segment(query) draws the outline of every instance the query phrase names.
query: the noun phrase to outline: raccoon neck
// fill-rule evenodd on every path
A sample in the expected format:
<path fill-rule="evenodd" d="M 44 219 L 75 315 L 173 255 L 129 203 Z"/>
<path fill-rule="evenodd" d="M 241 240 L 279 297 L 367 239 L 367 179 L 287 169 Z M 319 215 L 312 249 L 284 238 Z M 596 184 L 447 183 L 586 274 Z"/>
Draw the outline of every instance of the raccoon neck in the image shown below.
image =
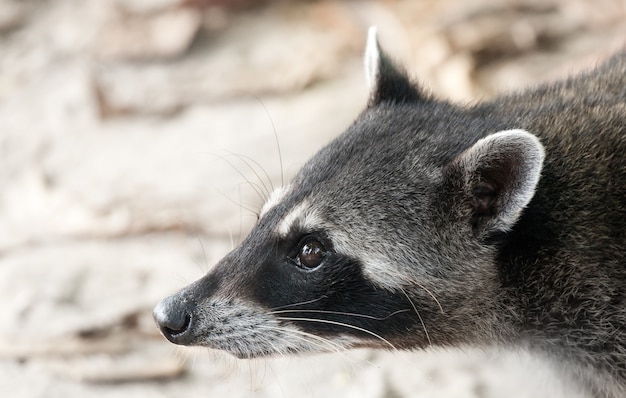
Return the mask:
<path fill-rule="evenodd" d="M 606 257 L 601 262 L 598 255 L 601 251 L 584 242 L 583 231 L 573 224 L 569 225 L 562 220 L 552 221 L 538 210 L 539 206 L 528 209 L 525 216 L 511 233 L 499 252 L 496 263 L 499 268 L 501 286 L 496 296 L 498 319 L 495 326 L 501 331 L 501 341 L 546 355 L 570 368 L 576 376 L 582 379 L 594 396 L 614 397 L 626 395 L 626 337 L 621 329 L 626 315 L 618 274 L 623 267 L 617 255 Z"/>

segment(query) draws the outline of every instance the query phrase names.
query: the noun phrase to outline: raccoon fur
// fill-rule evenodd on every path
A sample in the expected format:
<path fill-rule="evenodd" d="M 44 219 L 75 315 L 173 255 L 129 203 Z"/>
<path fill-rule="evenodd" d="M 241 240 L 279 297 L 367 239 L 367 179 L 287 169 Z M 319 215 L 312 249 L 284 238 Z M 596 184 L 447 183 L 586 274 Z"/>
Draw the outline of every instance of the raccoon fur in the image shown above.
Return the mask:
<path fill-rule="evenodd" d="M 410 349 L 438 346 L 520 347 L 552 358 L 562 363 L 592 397 L 626 397 L 626 53 L 619 54 L 594 70 L 566 80 L 465 107 L 436 99 L 417 86 L 380 48 L 371 28 L 366 53 L 366 70 L 371 92 L 367 107 L 348 129 L 309 160 L 290 183 L 273 193 L 248 237 L 204 277 L 158 304 L 153 315 L 163 335 L 174 344 L 208 346 L 243 358 L 363 347 Z"/>

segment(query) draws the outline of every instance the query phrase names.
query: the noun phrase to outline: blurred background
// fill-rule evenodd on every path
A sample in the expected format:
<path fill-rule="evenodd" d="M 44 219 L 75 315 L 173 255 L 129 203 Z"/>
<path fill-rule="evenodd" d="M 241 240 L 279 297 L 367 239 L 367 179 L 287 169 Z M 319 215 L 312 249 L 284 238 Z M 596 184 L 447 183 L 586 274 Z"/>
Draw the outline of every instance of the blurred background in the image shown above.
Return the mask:
<path fill-rule="evenodd" d="M 266 192 L 288 180 L 308 157 L 344 129 L 365 105 L 367 94 L 361 60 L 368 25 L 378 25 L 382 46 L 426 87 L 442 98 L 468 103 L 570 74 L 594 65 L 625 46 L 626 38 L 626 2 L 620 0 L 402 0 L 342 1 L 182 0 L 0 0 L 0 318 L 0 395 L 7 397 L 400 397 L 493 397 L 582 396 L 570 383 L 555 381 L 554 367 L 520 353 L 474 352 L 383 353 L 365 350 L 307 357 L 241 361 L 203 349 L 182 349 L 165 342 L 152 323 L 151 309 L 160 299 L 200 277 L 247 233 Z"/>

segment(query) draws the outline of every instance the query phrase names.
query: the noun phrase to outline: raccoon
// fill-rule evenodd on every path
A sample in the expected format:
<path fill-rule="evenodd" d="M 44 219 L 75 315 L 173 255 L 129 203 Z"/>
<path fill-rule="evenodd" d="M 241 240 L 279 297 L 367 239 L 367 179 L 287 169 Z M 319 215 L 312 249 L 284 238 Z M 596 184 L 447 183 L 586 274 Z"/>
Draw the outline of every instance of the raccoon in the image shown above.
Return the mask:
<path fill-rule="evenodd" d="M 373 27 L 369 33 L 365 62 L 370 94 L 367 107 L 347 130 L 308 161 L 291 182 L 274 192 L 262 208 L 260 218 L 244 241 L 201 279 L 162 301 L 154 310 L 154 318 L 163 335 L 174 344 L 207 346 L 242 358 L 327 351 L 364 347 L 386 349 L 418 349 L 433 346 L 516 347 L 550 357 L 566 366 L 592 397 L 626 397 L 626 53 L 619 54 L 594 70 L 555 84 L 545 85 L 473 105 L 457 105 L 435 98 L 409 79 L 408 75 L 381 50 Z"/>

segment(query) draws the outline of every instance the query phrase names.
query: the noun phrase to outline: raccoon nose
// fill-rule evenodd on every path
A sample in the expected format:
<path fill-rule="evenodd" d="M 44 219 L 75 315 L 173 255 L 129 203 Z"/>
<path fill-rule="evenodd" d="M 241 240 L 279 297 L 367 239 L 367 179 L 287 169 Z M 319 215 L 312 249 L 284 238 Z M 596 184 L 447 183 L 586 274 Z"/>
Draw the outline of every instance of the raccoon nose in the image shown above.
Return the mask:
<path fill-rule="evenodd" d="M 192 323 L 192 308 L 185 299 L 182 299 L 174 295 L 164 299 L 153 309 L 153 316 L 156 323 L 164 337 L 174 344 L 186 345 L 190 340 L 190 331 Z"/>

